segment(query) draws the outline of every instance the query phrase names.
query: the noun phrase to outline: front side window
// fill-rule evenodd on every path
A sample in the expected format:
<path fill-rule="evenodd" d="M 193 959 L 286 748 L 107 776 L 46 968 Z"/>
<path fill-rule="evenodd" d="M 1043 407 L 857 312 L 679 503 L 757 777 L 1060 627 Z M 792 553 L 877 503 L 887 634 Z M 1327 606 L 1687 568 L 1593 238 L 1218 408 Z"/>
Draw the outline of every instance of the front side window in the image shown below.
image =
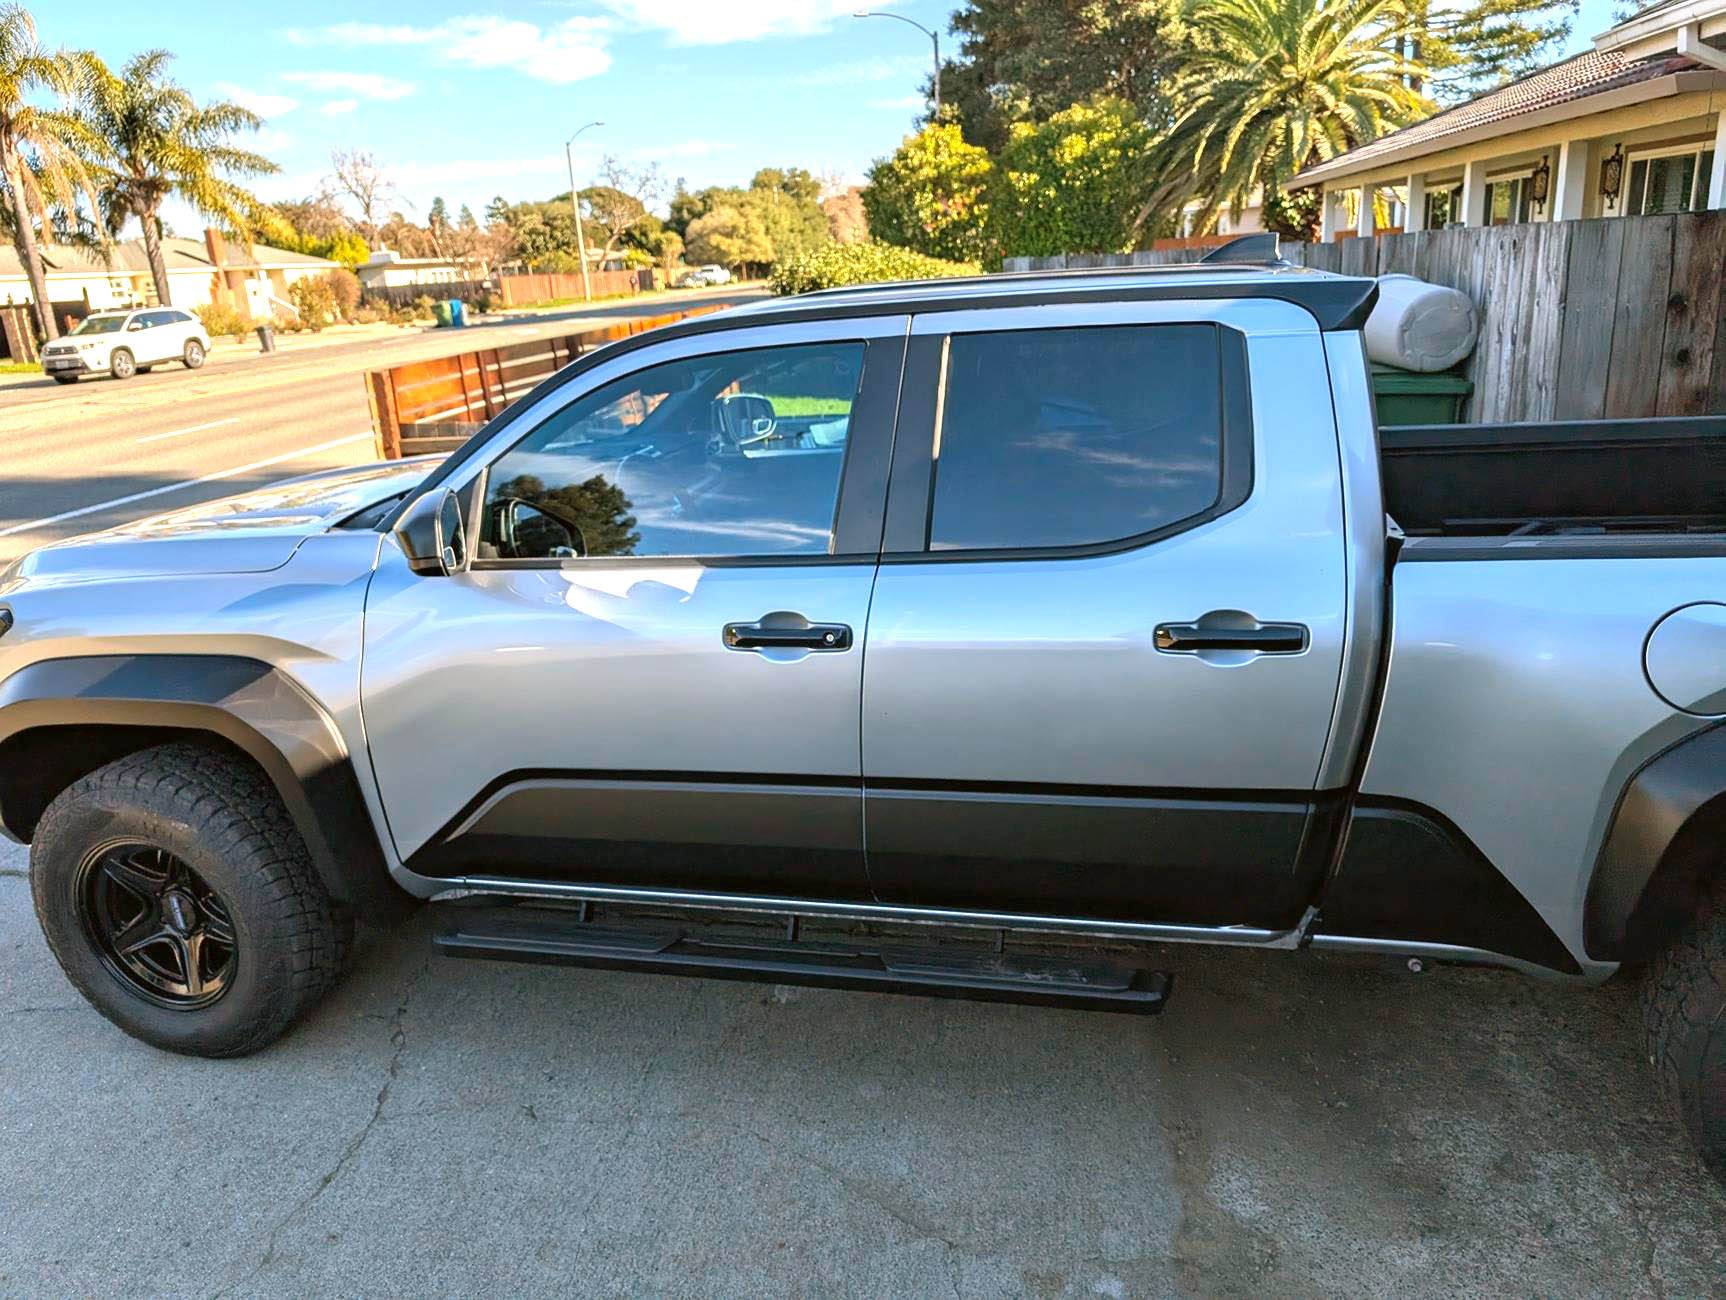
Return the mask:
<path fill-rule="evenodd" d="M 601 387 L 554 414 L 488 469 L 479 559 L 540 560 L 580 557 L 713 557 L 827 554 L 830 546 L 852 408 L 862 378 L 864 343 L 848 342 L 788 346 L 701 356 L 654 366 Z"/>
<path fill-rule="evenodd" d="M 93 315 L 85 318 L 71 333 L 75 335 L 103 334 L 117 332 L 124 328 L 127 318 L 123 315 Z"/>
<path fill-rule="evenodd" d="M 932 550 L 1049 548 L 1102 544 L 1150 533 L 1202 514 L 1219 501 L 1223 484 L 1220 331 L 1213 325 L 1094 327 L 954 335 L 949 341 L 944 400 L 941 407 L 929 541 Z"/>

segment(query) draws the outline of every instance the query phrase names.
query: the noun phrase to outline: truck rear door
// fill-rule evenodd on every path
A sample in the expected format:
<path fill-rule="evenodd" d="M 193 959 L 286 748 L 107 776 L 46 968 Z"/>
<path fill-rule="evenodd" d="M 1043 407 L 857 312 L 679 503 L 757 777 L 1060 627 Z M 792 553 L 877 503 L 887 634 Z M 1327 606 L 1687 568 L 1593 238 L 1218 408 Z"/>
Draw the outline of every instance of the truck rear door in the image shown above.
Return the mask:
<path fill-rule="evenodd" d="M 1278 929 L 1295 924 L 1311 895 L 1320 855 L 1302 852 L 1338 694 L 1348 603 L 1338 448 L 1321 336 L 1311 316 L 1283 301 L 1101 303 L 925 314 L 914 318 L 891 469 L 885 548 L 867 625 L 862 742 L 868 872 L 883 902 L 1004 912 Z"/>

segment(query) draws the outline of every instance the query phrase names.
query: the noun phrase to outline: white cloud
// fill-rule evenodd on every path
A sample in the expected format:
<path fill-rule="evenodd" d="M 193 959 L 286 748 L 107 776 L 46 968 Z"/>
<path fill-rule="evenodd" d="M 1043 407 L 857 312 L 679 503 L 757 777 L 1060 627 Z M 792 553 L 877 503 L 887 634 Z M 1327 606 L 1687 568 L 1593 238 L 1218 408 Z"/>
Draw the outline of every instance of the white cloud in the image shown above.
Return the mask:
<path fill-rule="evenodd" d="M 587 16 L 571 18 L 545 28 L 530 22 L 493 16 L 465 16 L 425 28 L 399 24 L 341 23 L 312 32 L 292 31 L 286 34 L 296 44 L 340 44 L 350 46 L 414 46 L 427 48 L 448 62 L 481 69 L 510 69 L 538 80 L 562 85 L 602 74 L 611 66 L 606 37 L 612 26 L 609 19 Z M 363 94 L 357 85 L 346 87 Z"/>
<path fill-rule="evenodd" d="M 871 101 L 869 107 L 886 110 L 920 110 L 926 108 L 928 104 L 926 97 L 920 94 L 911 94 L 903 96 L 879 99 Z"/>
<path fill-rule="evenodd" d="M 377 74 L 328 71 L 291 71 L 282 74 L 282 79 L 292 84 L 301 85 L 313 90 L 334 93 L 346 92 L 349 96 L 378 101 L 392 101 L 401 99 L 413 94 L 416 88 L 414 83 Z"/>
<path fill-rule="evenodd" d="M 238 104 L 263 118 L 277 117 L 292 111 L 299 106 L 299 101 L 291 97 L 253 90 L 227 82 L 218 82 L 213 85 L 214 91 L 222 97 Z"/>
<path fill-rule="evenodd" d="M 293 143 L 293 136 L 286 132 L 266 126 L 244 140 L 244 147 L 267 155 L 284 151 Z"/>
<path fill-rule="evenodd" d="M 932 66 L 932 58 L 922 55 L 908 55 L 899 57 L 860 60 L 814 68 L 791 77 L 792 84 L 807 86 L 840 85 L 853 85 L 860 82 L 876 82 L 909 77 L 928 72 Z"/>
<path fill-rule="evenodd" d="M 635 27 L 664 31 L 673 43 L 690 45 L 739 43 L 768 37 L 811 35 L 828 29 L 836 19 L 846 19 L 859 8 L 857 0 L 600 0 L 605 7 Z M 872 0 L 871 7 L 887 7 L 893 0 Z"/>
<path fill-rule="evenodd" d="M 354 98 L 344 98 L 327 102 L 321 106 L 319 111 L 324 115 L 331 116 L 346 114 L 355 111 L 359 106 L 359 100 Z"/>

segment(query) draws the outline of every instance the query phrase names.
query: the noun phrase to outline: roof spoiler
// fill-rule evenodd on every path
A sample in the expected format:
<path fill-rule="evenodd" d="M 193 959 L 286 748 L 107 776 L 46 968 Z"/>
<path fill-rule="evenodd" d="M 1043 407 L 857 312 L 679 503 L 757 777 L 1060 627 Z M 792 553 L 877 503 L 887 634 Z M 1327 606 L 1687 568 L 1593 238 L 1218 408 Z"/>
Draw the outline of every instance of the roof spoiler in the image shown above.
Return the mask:
<path fill-rule="evenodd" d="M 1200 264 L 1221 263 L 1278 266 L 1286 265 L 1280 255 L 1279 236 L 1273 232 L 1256 232 L 1240 236 L 1210 250 L 1198 260 Z"/>

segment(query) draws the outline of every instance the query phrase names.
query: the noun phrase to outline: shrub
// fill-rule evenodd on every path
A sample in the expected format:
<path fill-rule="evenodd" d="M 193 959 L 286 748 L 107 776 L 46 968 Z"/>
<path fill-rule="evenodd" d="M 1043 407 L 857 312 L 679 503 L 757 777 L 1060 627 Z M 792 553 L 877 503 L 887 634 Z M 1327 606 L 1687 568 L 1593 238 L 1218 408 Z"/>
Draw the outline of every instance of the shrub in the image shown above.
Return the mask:
<path fill-rule="evenodd" d="M 236 339 L 242 339 L 252 328 L 252 322 L 238 311 L 224 304 L 213 303 L 193 309 L 210 337 L 230 336 Z"/>
<path fill-rule="evenodd" d="M 388 319 L 387 312 L 371 306 L 362 306 L 355 310 L 352 317 L 353 322 L 357 324 L 368 324 L 377 323 Z"/>
<path fill-rule="evenodd" d="M 352 317 L 360 303 L 362 286 L 358 276 L 350 270 L 342 269 L 326 273 L 322 278 L 331 288 L 336 306 L 342 319 Z"/>
<path fill-rule="evenodd" d="M 770 280 L 772 291 L 780 295 L 801 293 L 825 288 L 899 280 L 927 279 L 979 274 L 980 268 L 974 263 L 948 261 L 886 244 L 869 242 L 849 245 L 828 245 L 775 267 Z"/>
<path fill-rule="evenodd" d="M 308 277 L 294 282 L 289 288 L 288 297 L 298 311 L 300 325 L 312 330 L 320 330 L 332 322 L 336 314 L 336 293 L 327 277 Z"/>

